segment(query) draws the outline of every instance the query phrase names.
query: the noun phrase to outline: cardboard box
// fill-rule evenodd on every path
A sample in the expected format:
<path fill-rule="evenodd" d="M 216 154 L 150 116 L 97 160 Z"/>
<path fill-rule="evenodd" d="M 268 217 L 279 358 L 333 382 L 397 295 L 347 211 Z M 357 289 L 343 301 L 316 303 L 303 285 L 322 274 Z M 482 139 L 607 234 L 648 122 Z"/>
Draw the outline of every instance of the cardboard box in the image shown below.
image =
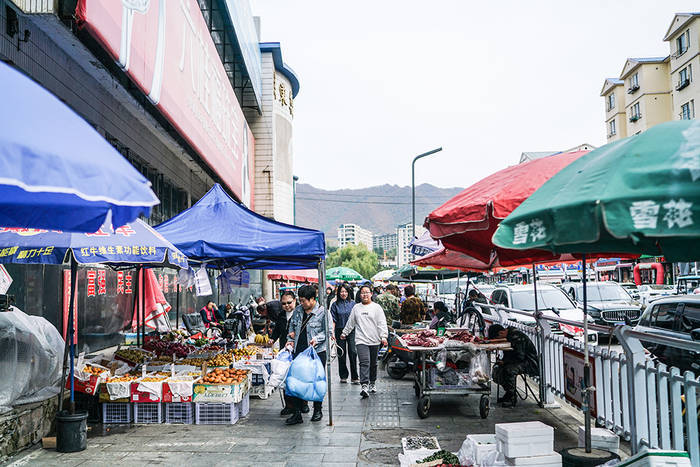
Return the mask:
<path fill-rule="evenodd" d="M 131 383 L 131 394 L 130 398 L 131 402 L 136 403 L 147 403 L 162 402 L 162 381 L 160 384 L 161 389 L 159 394 L 156 394 L 138 389 L 141 382 L 137 381 Z"/>
<path fill-rule="evenodd" d="M 115 399 L 110 399 L 110 395 L 107 389 L 106 383 L 100 385 L 98 395 L 99 393 L 98 400 L 101 403 L 126 403 L 130 402 L 130 397 L 121 398 Z"/>
<path fill-rule="evenodd" d="M 241 383 L 232 385 L 218 384 L 211 384 L 201 383 L 201 377 L 193 383 L 193 402 L 200 403 L 204 402 L 213 403 L 236 403 L 241 401 L 243 396 L 248 392 L 249 386 L 249 378 L 247 378 Z"/>
<path fill-rule="evenodd" d="M 191 394 L 188 396 L 176 394 L 173 394 L 168 381 L 163 382 L 163 390 L 162 401 L 166 403 L 177 403 L 192 402 L 193 394 Z"/>
<path fill-rule="evenodd" d="M 98 385 L 101 381 L 100 376 L 95 375 L 91 375 L 87 380 L 80 380 L 76 378 L 74 380 L 74 390 L 78 392 L 87 393 L 85 394 L 93 395 L 97 394 Z M 66 380 L 66 389 L 70 390 L 70 376 Z"/>

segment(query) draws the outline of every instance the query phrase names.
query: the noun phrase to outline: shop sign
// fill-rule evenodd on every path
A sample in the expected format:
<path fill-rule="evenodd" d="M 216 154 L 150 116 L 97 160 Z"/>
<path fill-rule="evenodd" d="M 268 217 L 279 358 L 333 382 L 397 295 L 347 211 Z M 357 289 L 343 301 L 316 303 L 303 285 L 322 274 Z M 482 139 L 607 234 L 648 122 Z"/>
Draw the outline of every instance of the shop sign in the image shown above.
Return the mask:
<path fill-rule="evenodd" d="M 564 388 L 565 399 L 580 409 L 583 403 L 583 391 L 584 385 L 583 381 L 584 369 L 584 354 L 575 350 L 564 347 L 563 352 Z M 589 355 L 590 375 L 590 386 L 595 387 L 595 359 Z M 590 411 L 592 417 L 596 417 L 596 401 L 595 392 L 589 394 Z"/>
<path fill-rule="evenodd" d="M 252 208 L 252 180 L 250 169 L 253 165 L 254 141 L 211 36 L 196 0 L 79 0 L 76 9 L 77 21 L 102 45 L 124 71 L 242 202 Z"/>

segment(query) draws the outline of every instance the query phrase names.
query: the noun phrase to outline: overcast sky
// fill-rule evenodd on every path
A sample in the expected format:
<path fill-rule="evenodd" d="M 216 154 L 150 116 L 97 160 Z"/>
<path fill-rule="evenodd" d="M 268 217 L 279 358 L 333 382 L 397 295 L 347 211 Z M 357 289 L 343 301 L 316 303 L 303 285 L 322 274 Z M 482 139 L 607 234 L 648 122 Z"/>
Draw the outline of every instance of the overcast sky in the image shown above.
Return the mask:
<path fill-rule="evenodd" d="M 300 81 L 300 92 L 295 101 L 294 140 L 294 169 L 301 181 L 324 189 L 357 188 L 387 183 L 402 185 L 411 184 L 411 159 L 416 155 L 442 145 L 444 151 L 417 162 L 416 183 L 465 187 L 502 168 L 517 163 L 522 151 L 562 150 L 586 142 L 597 146 L 605 143 L 604 103 L 599 94 L 605 77 L 618 77 L 627 57 L 668 56 L 670 45 L 662 40 L 675 12 L 700 11 L 697 0 L 599 0 L 577 1 L 509 0 L 496 2 L 464 0 L 375 1 L 250 0 L 254 14 L 262 17 L 262 41 L 280 41 L 285 62 L 294 69 Z"/>

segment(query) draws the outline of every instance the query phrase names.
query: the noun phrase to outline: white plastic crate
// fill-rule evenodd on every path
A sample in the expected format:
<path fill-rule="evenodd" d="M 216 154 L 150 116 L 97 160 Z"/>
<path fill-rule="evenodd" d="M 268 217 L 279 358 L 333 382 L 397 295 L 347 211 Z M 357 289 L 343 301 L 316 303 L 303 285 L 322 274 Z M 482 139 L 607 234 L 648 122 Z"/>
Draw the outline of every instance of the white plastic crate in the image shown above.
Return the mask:
<path fill-rule="evenodd" d="M 156 424 L 163 423 L 164 419 L 162 405 L 161 403 L 138 403 L 134 404 L 134 423 L 141 424 Z"/>
<path fill-rule="evenodd" d="M 543 456 L 551 454 L 554 450 L 554 443 L 553 428 L 541 422 L 535 421 L 531 422 L 503 423 L 494 425 L 498 450 L 503 453 L 506 457 L 515 458 L 531 456 Z"/>
<path fill-rule="evenodd" d="M 239 420 L 238 411 L 235 403 L 195 403 L 195 424 L 234 424 Z"/>
<path fill-rule="evenodd" d="M 131 403 L 103 403 L 102 406 L 103 424 L 122 424 L 131 423 L 132 419 L 131 414 Z"/>
<path fill-rule="evenodd" d="M 240 418 L 247 417 L 249 413 L 250 403 L 250 395 L 246 394 L 241 401 L 242 402 L 236 403 L 237 410 L 239 419 Z"/>
<path fill-rule="evenodd" d="M 506 464 L 510 466 L 519 466 L 524 465 L 531 466 L 554 467 L 562 467 L 562 459 L 560 454 L 556 452 L 553 452 L 547 455 L 512 458 L 506 457 Z"/>
<path fill-rule="evenodd" d="M 466 464 L 468 460 L 478 465 L 482 464 L 487 456 L 489 456 L 492 452 L 497 450 L 497 442 L 495 434 L 471 434 L 466 437 L 458 454 L 461 462 Z"/>
<path fill-rule="evenodd" d="M 165 403 L 165 423 L 172 424 L 194 424 L 194 409 L 192 403 Z"/>

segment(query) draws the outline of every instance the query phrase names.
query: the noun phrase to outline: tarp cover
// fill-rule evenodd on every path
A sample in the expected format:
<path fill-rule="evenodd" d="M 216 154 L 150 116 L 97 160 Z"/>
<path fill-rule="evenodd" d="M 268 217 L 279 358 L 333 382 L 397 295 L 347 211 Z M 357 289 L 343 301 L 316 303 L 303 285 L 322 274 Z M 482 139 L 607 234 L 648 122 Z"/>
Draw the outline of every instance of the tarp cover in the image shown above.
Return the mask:
<path fill-rule="evenodd" d="M 178 248 L 191 260 L 205 262 L 210 266 L 221 267 L 240 266 L 249 269 L 303 269 L 314 268 L 325 254 L 325 240 L 322 232 L 281 223 L 257 214 L 236 202 L 216 183 L 213 188 L 194 205 L 171 219 L 154 228 Z"/>
<path fill-rule="evenodd" d="M 58 331 L 52 324 L 42 317 L 28 315 L 14 307 L 10 311 L 0 313 L 0 413 L 10 410 L 12 405 L 35 402 L 56 395 L 61 376 L 61 368 L 65 343 Z"/>

